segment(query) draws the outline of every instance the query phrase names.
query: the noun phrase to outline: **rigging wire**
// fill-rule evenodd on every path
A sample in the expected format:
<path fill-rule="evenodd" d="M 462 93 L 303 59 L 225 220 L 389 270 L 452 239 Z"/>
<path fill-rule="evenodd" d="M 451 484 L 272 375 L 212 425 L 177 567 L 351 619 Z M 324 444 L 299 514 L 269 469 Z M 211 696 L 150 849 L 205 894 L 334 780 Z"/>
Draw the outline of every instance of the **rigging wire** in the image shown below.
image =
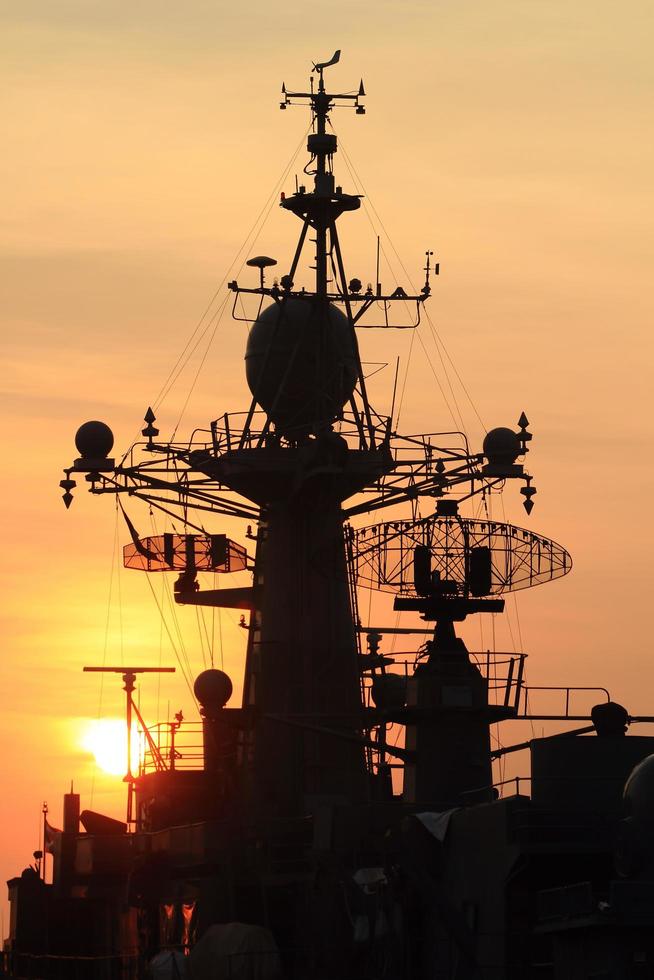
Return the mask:
<path fill-rule="evenodd" d="M 201 625 L 206 642 L 207 656 L 207 661 L 210 661 L 212 667 L 213 665 L 213 656 L 212 639 L 210 638 L 206 622 L 205 609 L 200 606 L 195 606 L 199 611 Z"/>
<path fill-rule="evenodd" d="M 120 655 L 120 662 L 121 668 L 124 664 L 124 641 L 123 618 L 122 583 L 121 573 L 122 563 L 120 560 L 120 547 L 118 537 L 116 541 L 116 546 L 118 557 L 116 564 L 116 575 L 118 599 L 119 629 Z M 116 498 L 117 503 L 121 503 L 118 496 Z"/>
<path fill-rule="evenodd" d="M 447 409 L 456 428 L 466 432 L 466 427 L 445 365 L 438 344 L 435 345 L 443 370 L 443 374 L 446 380 L 458 416 L 458 420 L 444 389 L 441 381 L 428 354 L 418 326 L 416 329 L 412 330 L 406 369 L 404 375 L 400 405 L 401 409 L 408 378 L 415 337 L 417 335 L 432 373 L 440 391 Z M 369 210 L 367 201 L 364 197 L 363 209 L 380 244 L 381 250 L 391 273 L 394 273 L 393 264 L 385 249 Z M 379 220 L 381 229 L 391 245 L 414 292 L 416 290 L 378 214 L 370 200 L 370 206 Z M 354 170 L 343 148 L 345 162 L 354 183 L 363 191 L 365 190 L 362 182 Z"/>
<path fill-rule="evenodd" d="M 436 327 L 427 308 L 423 307 L 428 324 L 443 367 L 444 373 L 459 415 L 461 415 L 456 398 L 443 357 L 447 359 L 474 413 L 485 432 L 486 427 L 480 414 L 456 366 L 454 361 Z M 363 182 L 355 166 L 341 141 L 340 146 L 347 167 L 355 184 L 358 184 L 365 197 L 396 257 L 399 264 L 411 287 L 415 292 L 415 287 L 402 259 L 389 234 L 372 200 L 366 190 Z M 390 268 L 391 264 L 382 245 L 382 250 Z M 372 226 L 374 231 L 372 219 L 368 216 Z M 364 211 L 366 211 L 366 202 L 364 202 Z M 461 427 L 466 431 L 465 425 Z"/>
<path fill-rule="evenodd" d="M 158 666 L 161 669 L 163 657 L 163 624 L 160 618 L 159 629 L 159 641 Z M 156 712 L 156 718 L 159 719 L 160 715 L 161 681 L 161 673 L 157 673 L 157 678 Z M 161 600 L 163 603 L 163 597 L 166 584 L 164 575 L 162 576 L 161 591 Z"/>
<path fill-rule="evenodd" d="M 159 603 L 150 578 L 150 573 L 146 571 L 146 579 L 155 603 L 158 609 L 169 640 L 182 674 L 193 700 L 197 706 L 197 701 L 193 690 L 193 686 L 186 671 L 186 667 L 178 650 L 165 618 L 162 608 Z"/>
<path fill-rule="evenodd" d="M 171 604 L 169 592 L 165 587 L 165 578 L 162 584 L 162 599 L 160 604 L 157 598 L 150 577 L 151 573 L 146 571 L 146 577 L 160 616 L 160 629 L 165 628 L 185 681 L 195 699 L 192 689 L 193 673 L 179 625 L 176 614 L 176 607 L 172 605 L 172 618 L 179 644 L 179 650 L 172 639 L 172 635 L 167 623 L 164 611 L 166 599 Z M 151 525 L 155 535 L 159 534 L 156 520 L 151 507 L 150 511 Z M 171 521 L 170 527 L 175 531 L 174 526 Z"/>
<path fill-rule="evenodd" d="M 109 639 L 109 635 L 114 579 L 116 564 L 116 557 L 119 545 L 119 518 L 118 499 L 115 503 L 115 523 L 112 547 L 112 554 L 107 602 L 107 610 L 105 620 L 105 628 L 102 659 L 102 667 L 106 667 Z M 99 694 L 97 714 L 97 720 L 101 719 L 102 715 L 104 691 L 104 673 L 100 672 L 99 677 Z M 93 765 L 91 777 L 90 801 L 89 805 L 92 809 L 95 787 L 96 767 Z"/>
<path fill-rule="evenodd" d="M 404 401 L 410 366 L 417 330 L 411 331 L 411 336 L 407 360 L 401 391 L 395 423 L 395 427 L 398 428 Z"/>
<path fill-rule="evenodd" d="M 170 439 L 170 442 L 174 441 L 175 436 L 184 416 L 191 397 L 196 386 L 200 375 L 214 340 L 216 333 L 221 322 L 227 304 L 228 296 L 226 295 L 219 309 L 212 319 L 215 319 L 215 323 L 206 345 L 195 374 L 184 402 Z"/>
<path fill-rule="evenodd" d="M 169 607 L 170 617 L 174 627 L 182 657 L 186 666 L 187 676 L 192 684 L 193 673 L 188 652 L 182 631 L 180 626 L 177 608 L 169 590 L 166 590 L 165 595 Z"/>
<path fill-rule="evenodd" d="M 196 620 L 199 637 L 201 654 L 202 655 L 203 669 L 206 670 L 207 666 L 207 659 L 205 651 L 204 639 L 201 626 L 200 619 L 200 615 L 199 606 L 196 605 L 195 608 Z"/>
<path fill-rule="evenodd" d="M 241 271 L 245 260 L 244 253 L 256 242 L 270 215 L 273 203 L 282 185 L 287 178 L 311 128 L 309 125 L 274 186 L 272 191 L 259 211 L 250 229 L 215 290 L 208 304 L 190 335 L 182 351 L 176 360 L 153 403 L 154 410 L 159 409 L 197 348 L 198 344 L 211 325 L 216 314 L 214 313 L 206 324 L 205 323 L 217 298 L 239 262 L 237 273 Z M 202 331 L 196 343 L 191 347 L 199 331 Z"/>
<path fill-rule="evenodd" d="M 219 636 L 220 658 L 221 669 L 224 669 L 223 631 L 222 624 L 222 608 L 217 606 L 218 612 L 218 628 Z M 212 638 L 211 663 L 212 669 L 214 666 L 215 633 L 216 615 L 216 607 L 212 605 Z M 213 574 L 213 588 L 216 589 L 220 586 L 216 571 Z"/>

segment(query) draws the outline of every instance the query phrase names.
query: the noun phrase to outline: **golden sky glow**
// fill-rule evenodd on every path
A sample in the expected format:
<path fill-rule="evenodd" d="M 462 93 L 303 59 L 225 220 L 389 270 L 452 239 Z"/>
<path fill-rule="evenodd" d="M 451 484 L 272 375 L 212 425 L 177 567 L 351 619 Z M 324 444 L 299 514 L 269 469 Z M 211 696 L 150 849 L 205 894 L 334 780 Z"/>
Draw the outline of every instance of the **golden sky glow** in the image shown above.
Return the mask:
<path fill-rule="evenodd" d="M 652 353 L 652 126 L 652 3 L 553 0 L 452 2 L 212 3 L 24 0 L 0 11 L 6 148 L 0 158 L 3 290 L 2 413 L 3 516 L 2 773 L 2 878 L 20 871 L 35 847 L 41 801 L 48 799 L 55 825 L 71 777 L 83 795 L 82 806 L 123 815 L 123 788 L 97 771 L 78 737 L 84 720 L 123 715 L 120 678 L 82 675 L 84 663 L 177 664 L 144 576 L 119 568 L 118 544 L 128 539 L 110 499 L 90 498 L 80 477 L 73 507 L 64 511 L 57 483 L 75 455 L 73 436 L 80 422 L 98 417 L 113 426 L 118 452 L 129 444 L 309 123 L 302 110 L 277 111 L 278 87 L 305 84 L 311 61 L 344 49 L 333 83 L 349 90 L 366 81 L 368 115 L 336 114 L 334 125 L 409 273 L 419 282 L 425 247 L 435 248 L 442 270 L 430 303 L 432 320 L 485 425 L 513 425 L 524 408 L 535 432 L 529 463 L 539 492 L 531 519 L 525 517 L 516 487 L 505 493 L 506 518 L 552 537 L 570 549 L 576 565 L 571 577 L 520 596 L 496 629 L 497 648 L 525 647 L 531 683 L 603 684 L 633 713 L 654 713 L 651 643 Z M 401 421 L 406 431 L 449 429 L 460 413 L 474 445 L 480 444 L 483 429 L 454 373 L 450 390 L 433 336 L 425 324 L 411 358 Z M 244 326 L 224 318 L 178 430 L 182 435 L 225 412 L 248 408 L 243 369 Z M 179 609 L 175 644 L 196 674 L 207 662 L 207 630 L 213 636 L 216 665 L 225 664 L 239 689 L 246 639 L 233 612 L 198 623 L 195 609 Z M 180 710 L 195 719 L 190 694 L 180 673 L 141 685 L 141 710 L 152 721 Z M 363 214 L 341 221 L 348 272 L 366 281 L 374 276 L 374 229 Z M 293 248 L 297 225 L 274 207 L 255 249 L 284 259 Z M 156 411 L 163 436 L 178 425 L 201 349 Z M 364 359 L 389 362 L 408 353 L 409 334 L 362 337 Z M 389 368 L 371 384 L 380 410 L 389 407 L 392 376 Z M 490 624 L 465 626 L 470 646 L 490 646 Z M 147 508 L 129 510 L 141 534 L 153 531 Z M 346 191 L 355 189 L 341 154 L 337 171 Z M 382 278 L 394 286 L 405 277 L 382 263 Z M 151 576 L 161 604 L 171 578 Z M 424 351 L 448 396 L 446 405 Z"/>
<path fill-rule="evenodd" d="M 98 768 L 109 775 L 124 777 L 127 771 L 127 730 L 124 718 L 108 718 L 92 719 L 83 727 L 79 744 L 84 750 L 92 755 Z M 140 742 L 137 728 L 133 726 L 131 743 L 132 757 L 132 771 L 137 773 L 140 751 Z"/>

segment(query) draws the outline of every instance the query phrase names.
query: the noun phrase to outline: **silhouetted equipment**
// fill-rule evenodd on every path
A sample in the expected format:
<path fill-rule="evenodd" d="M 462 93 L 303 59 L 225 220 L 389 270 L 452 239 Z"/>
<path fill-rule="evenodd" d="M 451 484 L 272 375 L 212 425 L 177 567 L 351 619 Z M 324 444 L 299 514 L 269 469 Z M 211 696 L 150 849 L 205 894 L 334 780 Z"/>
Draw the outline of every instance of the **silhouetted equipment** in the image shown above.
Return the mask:
<path fill-rule="evenodd" d="M 355 532 L 352 547 L 357 580 L 362 584 L 398 593 L 402 596 L 439 594 L 457 597 L 501 595 L 507 592 L 531 587 L 560 577 L 568 573 L 573 565 L 570 556 L 561 546 L 550 540 L 525 529 L 494 521 L 437 515 L 415 521 L 394 521 L 360 529 Z"/>
<path fill-rule="evenodd" d="M 490 594 L 492 590 L 492 555 L 490 547 L 486 546 L 470 547 L 467 558 L 466 581 L 472 596 L 481 596 Z"/>
<path fill-rule="evenodd" d="M 99 835 L 109 835 L 113 836 L 126 834 L 127 830 L 127 824 L 123 822 L 97 812 L 89 810 L 83 810 L 80 815 L 80 820 L 85 830 L 88 834 Z"/>
<path fill-rule="evenodd" d="M 414 548 L 414 582 L 415 592 L 421 596 L 428 596 L 432 593 L 433 589 L 431 562 L 431 553 L 429 548 L 425 545 L 416 545 Z"/>
<path fill-rule="evenodd" d="M 113 470 L 115 463 L 108 455 L 113 447 L 114 439 L 111 429 L 104 423 L 100 421 L 89 421 L 80 426 L 75 437 L 75 445 L 81 456 L 73 462 L 75 470 L 83 472 L 96 473 Z"/>
<path fill-rule="evenodd" d="M 123 553 L 124 567 L 150 571 L 193 570 L 197 572 L 206 571 L 227 573 L 244 570 L 247 566 L 247 550 L 223 534 L 206 535 L 165 533 L 165 534 L 139 539 L 139 548 L 135 543 L 124 546 Z"/>
<path fill-rule="evenodd" d="M 159 429 L 154 426 L 153 424 L 156 418 L 151 407 L 148 407 L 144 419 L 146 425 L 142 430 L 141 434 L 148 439 L 148 442 L 151 447 L 152 444 L 152 440 L 159 435 Z"/>
<path fill-rule="evenodd" d="M 624 788 L 624 798 L 627 805 L 627 812 L 631 815 L 648 822 L 654 827 L 654 754 L 648 756 L 636 765 L 629 775 Z"/>
<path fill-rule="evenodd" d="M 174 673 L 176 668 L 166 667 L 124 666 L 105 666 L 99 667 L 85 666 L 82 671 L 92 673 L 116 673 L 122 675 L 123 688 L 125 692 L 126 748 L 126 773 L 124 779 L 128 786 L 127 799 L 127 814 L 126 825 L 131 828 L 134 821 L 134 798 L 136 777 L 133 770 L 133 760 L 132 743 L 133 719 L 135 716 L 140 723 L 149 745 L 161 768 L 165 768 L 165 763 L 149 735 L 138 706 L 133 699 L 136 678 L 139 674 L 154 673 Z"/>
<path fill-rule="evenodd" d="M 371 687 L 371 696 L 377 708 L 388 709 L 400 708 L 406 704 L 407 690 L 407 679 L 400 675 L 392 673 L 375 675 Z"/>
<path fill-rule="evenodd" d="M 265 269 L 275 266 L 277 264 L 277 260 L 267 256 L 257 256 L 247 260 L 246 265 L 259 269 L 260 275 L 260 288 L 263 289 L 265 281 Z"/>
<path fill-rule="evenodd" d="M 79 832 L 80 812 L 80 795 L 71 791 L 70 793 L 64 794 L 63 817 L 63 832 L 67 834 L 75 834 Z"/>
<path fill-rule="evenodd" d="M 625 735 L 630 721 L 629 714 L 623 706 L 611 701 L 595 705 L 591 711 L 591 720 L 599 737 L 617 737 Z"/>
<path fill-rule="evenodd" d="M 260 269 L 274 266 L 277 264 L 277 260 L 267 256 L 258 256 L 247 260 L 246 265 Z"/>
<path fill-rule="evenodd" d="M 311 298 L 285 300 L 267 307 L 258 317 L 249 334 L 245 356 L 247 381 L 253 396 L 281 431 L 297 429 L 311 430 L 327 426 L 341 414 L 343 407 L 352 395 L 357 377 L 357 364 L 353 346 L 351 329 L 346 316 L 336 306 Z"/>
<path fill-rule="evenodd" d="M 506 427 L 498 427 L 489 431 L 483 441 L 483 452 L 488 461 L 486 468 L 487 473 L 500 474 L 505 471 L 510 472 L 510 468 L 514 465 L 517 458 L 522 454 L 523 450 L 518 434 Z"/>
<path fill-rule="evenodd" d="M 222 670 L 212 668 L 204 671 L 194 681 L 194 693 L 200 705 L 200 712 L 203 724 L 203 745 L 204 765 L 206 771 L 222 773 L 224 781 L 230 778 L 228 771 L 233 765 L 236 740 L 236 730 L 230 719 L 225 707 L 234 691 L 230 677 Z"/>
<path fill-rule="evenodd" d="M 325 68 L 335 65 L 340 59 L 341 50 L 337 49 L 332 57 L 327 61 L 320 63 L 314 63 L 314 70 L 320 73 L 322 73 Z M 362 90 L 362 83 L 360 89 L 360 94 L 364 94 Z"/>
<path fill-rule="evenodd" d="M 127 950 L 139 949 L 135 962 L 145 963 L 160 949 L 188 951 L 193 976 L 298 980 L 396 980 L 549 978 L 652 975 L 654 914 L 654 739 L 625 733 L 630 716 L 604 689 L 526 686 L 524 653 L 493 651 L 495 631 L 487 630 L 480 651 L 468 649 L 454 627 L 471 615 L 502 612 L 506 593 L 560 579 L 572 569 L 568 551 L 539 533 L 492 519 L 492 495 L 516 480 L 528 514 L 536 491 L 523 462 L 533 440 L 523 411 L 515 428 L 492 428 L 476 450 L 463 432 L 400 432 L 394 397 L 384 396 L 389 416 L 374 407 L 359 347 L 359 329 L 416 329 L 440 267 L 427 248 L 422 289 L 381 282 L 381 242 L 371 281 L 348 277 L 337 226 L 342 213 L 359 211 L 362 196 L 345 191 L 333 173 L 339 142 L 330 121 L 337 106 L 363 111 L 364 88 L 329 93 L 322 73 L 339 58 L 317 63 L 308 91 L 282 90 L 281 107 L 302 104 L 311 110 L 306 181 L 281 194 L 280 207 L 300 222 L 296 248 L 280 279 L 267 286 L 264 273 L 277 262 L 264 254 L 248 259 L 252 286 L 230 281 L 234 318 L 252 324 L 245 355 L 249 410 L 218 417 L 183 441 L 159 441 L 153 409 L 146 411 L 143 438 L 113 465 L 111 432 L 100 422 L 85 423 L 76 437 L 80 457 L 61 482 L 66 507 L 72 499 L 72 469 L 86 472 L 92 493 L 145 502 L 183 530 L 142 539 L 125 513 L 131 541 L 124 552 L 128 568 L 177 571 L 173 598 L 181 604 L 247 611 L 240 624 L 247 639 L 242 704 L 229 708 L 233 682 L 223 670 L 205 669 L 194 681 L 202 727 L 177 715 L 149 729 L 132 694 L 140 667 L 100 668 L 123 674 L 128 732 L 135 717 L 144 743 L 127 760 L 128 808 L 126 825 L 82 814 L 88 834 L 65 831 L 51 904 L 33 873 L 12 881 L 12 952 L 20 951 L 22 929 L 40 956 L 47 936 L 63 934 L 77 955 L 88 932 L 104 958 L 94 980 L 128 980 Z M 506 720 L 584 722 L 580 728 L 506 745 L 491 741 L 492 727 Z M 359 603 L 360 588 L 391 592 L 395 611 L 416 617 L 404 625 L 374 630 Z M 532 774 L 511 780 L 492 764 L 527 749 Z M 383 633 L 423 634 L 419 648 L 403 653 L 384 643 Z M 201 573 L 252 573 L 227 588 L 207 587 Z M 208 529 L 219 515 L 231 532 L 243 520 L 246 547 Z M 97 930 L 66 927 L 66 913 L 73 908 Z M 196 608 L 205 668 L 210 633 Z M 16 961 L 16 975 L 34 976 L 34 964 Z M 299 282 L 310 259 L 311 289 Z M 600 689 L 608 703 L 587 709 Z"/>
<path fill-rule="evenodd" d="M 212 668 L 204 671 L 197 677 L 194 683 L 194 692 L 197 699 L 204 710 L 210 713 L 225 706 L 232 694 L 233 686 L 230 677 L 222 670 Z"/>

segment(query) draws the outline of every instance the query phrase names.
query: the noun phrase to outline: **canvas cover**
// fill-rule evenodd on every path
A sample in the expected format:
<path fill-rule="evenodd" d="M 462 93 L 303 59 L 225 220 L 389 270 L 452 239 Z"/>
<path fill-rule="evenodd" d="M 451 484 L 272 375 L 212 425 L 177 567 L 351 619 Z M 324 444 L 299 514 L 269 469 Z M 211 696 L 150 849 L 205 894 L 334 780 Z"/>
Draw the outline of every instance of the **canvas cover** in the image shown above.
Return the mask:
<path fill-rule="evenodd" d="M 157 953 L 150 962 L 148 966 L 148 976 L 149 980 L 188 980 L 187 959 L 181 952 L 168 950 Z"/>
<path fill-rule="evenodd" d="M 281 973 L 277 945 L 270 931 L 260 926 L 235 922 L 210 926 L 193 948 L 189 957 L 189 972 L 191 980 L 279 980 Z"/>

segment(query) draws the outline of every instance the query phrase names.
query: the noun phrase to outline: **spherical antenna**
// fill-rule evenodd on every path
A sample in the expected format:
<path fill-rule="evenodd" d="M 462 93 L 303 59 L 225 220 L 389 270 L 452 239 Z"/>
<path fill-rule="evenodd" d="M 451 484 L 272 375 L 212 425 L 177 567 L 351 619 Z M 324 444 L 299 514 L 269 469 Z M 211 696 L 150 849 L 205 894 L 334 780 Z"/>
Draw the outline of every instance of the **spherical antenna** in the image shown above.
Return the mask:
<path fill-rule="evenodd" d="M 347 318 L 337 306 L 311 298 L 288 296 L 283 304 L 273 303 L 260 312 L 248 335 L 245 357 L 247 382 L 251 392 L 277 429 L 285 434 L 295 431 L 323 429 L 339 416 L 353 393 L 357 379 L 357 364 L 351 329 Z M 318 348 L 321 356 L 315 356 Z"/>
<path fill-rule="evenodd" d="M 233 691 L 233 686 L 230 678 L 224 671 L 217 669 L 207 669 L 198 675 L 194 683 L 194 693 L 205 712 L 210 714 L 215 711 L 222 709 L 229 700 Z"/>
<path fill-rule="evenodd" d="M 654 820 L 654 755 L 649 755 L 634 767 L 626 782 L 623 795 L 626 806 L 629 812 L 635 819 L 649 822 Z"/>
<path fill-rule="evenodd" d="M 103 422 L 95 420 L 86 422 L 80 426 L 75 436 L 75 444 L 82 459 L 103 459 L 107 457 L 114 445 L 114 437 L 110 427 Z"/>
<path fill-rule="evenodd" d="M 591 711 L 591 720 L 598 736 L 603 737 L 617 737 L 625 735 L 630 720 L 628 711 L 621 705 L 615 702 L 609 701 L 594 706 Z"/>
<path fill-rule="evenodd" d="M 497 427 L 488 432 L 483 443 L 483 453 L 487 458 L 491 466 L 511 466 L 522 453 L 523 449 L 518 434 L 506 427 Z"/>

